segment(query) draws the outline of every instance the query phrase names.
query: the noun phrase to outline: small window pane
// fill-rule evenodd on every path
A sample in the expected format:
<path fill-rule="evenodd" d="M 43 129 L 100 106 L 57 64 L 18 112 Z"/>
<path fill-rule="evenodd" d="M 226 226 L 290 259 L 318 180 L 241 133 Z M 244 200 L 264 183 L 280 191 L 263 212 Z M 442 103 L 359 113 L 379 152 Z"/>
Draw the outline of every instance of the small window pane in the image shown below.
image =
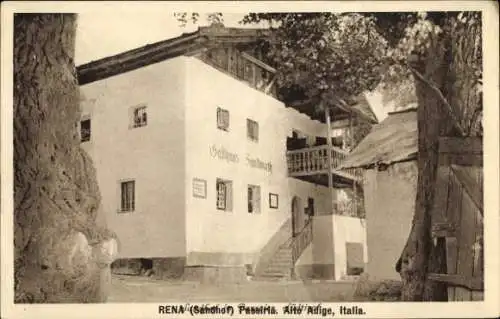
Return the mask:
<path fill-rule="evenodd" d="M 258 141 L 259 135 L 259 127 L 257 122 L 249 119 L 247 119 L 247 135 L 249 139 L 254 141 Z"/>
<path fill-rule="evenodd" d="M 91 121 L 92 120 L 88 119 L 80 122 L 80 126 L 81 142 L 85 142 L 90 140 L 91 134 Z"/>
<path fill-rule="evenodd" d="M 221 108 L 218 108 L 217 111 L 217 127 L 222 130 L 228 131 L 229 127 L 229 111 Z"/>
<path fill-rule="evenodd" d="M 128 211 L 134 211 L 135 209 L 135 181 L 128 181 L 126 182 L 122 182 L 121 185 L 121 211 L 127 212 Z"/>
<path fill-rule="evenodd" d="M 139 107 L 134 109 L 133 116 L 133 127 L 139 127 L 146 126 L 147 124 L 147 110 L 145 106 L 141 107 Z"/>

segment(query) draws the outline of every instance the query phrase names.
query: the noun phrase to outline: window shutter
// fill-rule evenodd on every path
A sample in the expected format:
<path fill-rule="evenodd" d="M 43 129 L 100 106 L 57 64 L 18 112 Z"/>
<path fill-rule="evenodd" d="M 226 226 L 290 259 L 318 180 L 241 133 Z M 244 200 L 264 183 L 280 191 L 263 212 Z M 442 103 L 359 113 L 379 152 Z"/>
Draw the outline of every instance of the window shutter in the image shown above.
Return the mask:
<path fill-rule="evenodd" d="M 127 200 L 126 199 L 127 195 L 126 191 L 126 187 L 125 183 L 121 183 L 121 211 L 125 211 L 126 209 L 126 204 Z"/>
<path fill-rule="evenodd" d="M 133 211 L 135 210 L 135 182 L 129 182 L 130 196 L 129 195 L 130 205 L 130 210 Z"/>
<path fill-rule="evenodd" d="M 260 186 L 256 186 L 258 187 L 255 187 L 255 193 L 256 191 L 255 197 L 256 207 L 255 209 L 256 213 L 260 213 L 261 207 L 261 197 Z"/>
<path fill-rule="evenodd" d="M 219 128 L 223 128 L 223 121 L 222 114 L 222 110 L 223 109 L 219 108 L 217 110 L 217 127 Z"/>
<path fill-rule="evenodd" d="M 232 182 L 226 181 L 228 182 L 225 182 L 225 205 L 225 210 L 228 211 L 232 211 L 233 205 L 233 199 L 232 186 Z"/>
<path fill-rule="evenodd" d="M 253 212 L 253 190 L 252 186 L 248 186 L 248 195 L 247 193 L 248 199 L 247 197 L 248 205 L 248 212 L 251 213 Z"/>
<path fill-rule="evenodd" d="M 228 129 L 229 127 L 229 111 L 225 110 L 223 112 L 223 125 L 224 129 Z"/>

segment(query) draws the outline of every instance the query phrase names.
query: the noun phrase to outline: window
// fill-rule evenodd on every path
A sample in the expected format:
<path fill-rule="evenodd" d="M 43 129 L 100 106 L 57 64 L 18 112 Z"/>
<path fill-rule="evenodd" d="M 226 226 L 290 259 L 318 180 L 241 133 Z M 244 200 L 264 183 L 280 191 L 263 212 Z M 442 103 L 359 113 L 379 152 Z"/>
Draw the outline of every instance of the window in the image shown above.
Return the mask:
<path fill-rule="evenodd" d="M 217 190 L 216 199 L 216 206 L 218 210 L 228 211 L 232 211 L 232 182 L 227 180 L 217 179 L 216 184 L 216 192 Z"/>
<path fill-rule="evenodd" d="M 135 128 L 145 126 L 147 125 L 147 110 L 146 106 L 140 106 L 142 107 L 138 107 L 134 108 L 133 113 L 133 127 Z"/>
<path fill-rule="evenodd" d="M 121 182 L 121 209 L 119 209 L 123 212 L 131 212 L 135 210 L 135 181 L 124 181 L 126 182 Z"/>
<path fill-rule="evenodd" d="M 248 185 L 248 212 L 251 213 L 260 213 L 260 186 L 250 185 Z"/>
<path fill-rule="evenodd" d="M 269 207 L 275 209 L 277 209 L 278 208 L 279 200 L 278 194 L 270 193 L 269 194 Z"/>
<path fill-rule="evenodd" d="M 259 127 L 257 122 L 249 119 L 247 119 L 247 135 L 250 140 L 254 141 L 258 141 L 259 137 Z"/>
<path fill-rule="evenodd" d="M 85 119 L 87 120 L 82 120 L 80 123 L 80 132 L 81 142 L 86 142 L 90 140 L 91 134 L 91 120 L 89 119 Z"/>
<path fill-rule="evenodd" d="M 230 130 L 229 129 L 229 111 L 221 108 L 217 108 L 217 128 L 226 131 Z"/>

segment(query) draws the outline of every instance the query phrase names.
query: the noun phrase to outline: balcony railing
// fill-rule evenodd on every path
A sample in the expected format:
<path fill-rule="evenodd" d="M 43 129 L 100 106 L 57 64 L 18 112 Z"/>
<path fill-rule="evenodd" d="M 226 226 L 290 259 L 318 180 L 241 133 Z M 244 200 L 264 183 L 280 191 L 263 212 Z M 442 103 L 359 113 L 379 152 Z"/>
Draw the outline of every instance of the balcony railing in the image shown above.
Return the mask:
<path fill-rule="evenodd" d="M 328 145 L 323 145 L 288 151 L 287 154 L 288 171 L 290 176 L 295 177 L 328 173 Z M 362 177 L 361 170 L 357 169 L 338 169 L 349 153 L 341 149 L 334 147 L 330 148 L 332 159 L 332 165 L 331 169 L 334 174 L 353 180 L 361 180 Z"/>

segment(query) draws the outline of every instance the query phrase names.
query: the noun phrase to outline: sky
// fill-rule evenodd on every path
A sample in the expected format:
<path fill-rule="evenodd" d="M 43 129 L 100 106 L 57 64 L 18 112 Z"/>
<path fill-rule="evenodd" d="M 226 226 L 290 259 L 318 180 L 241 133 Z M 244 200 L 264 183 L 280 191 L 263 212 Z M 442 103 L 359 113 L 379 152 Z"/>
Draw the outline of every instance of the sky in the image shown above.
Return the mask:
<path fill-rule="evenodd" d="M 182 28 L 171 11 L 158 10 L 138 13 L 130 10 L 121 10 L 115 7 L 96 11 L 79 13 L 75 49 L 75 60 L 78 65 L 136 48 L 152 43 L 179 36 L 183 33 L 195 31 L 199 25 L 189 24 Z M 383 106 L 381 94 L 374 92 L 366 95 L 366 97 L 379 121 L 386 117 L 389 108 Z M 246 27 L 238 23 L 243 17 L 245 13 L 224 13 L 224 26 L 229 27 Z M 204 15 L 200 14 L 200 25 L 207 24 L 203 19 Z"/>
<path fill-rule="evenodd" d="M 138 14 L 137 12 L 126 11 L 111 13 L 107 10 L 101 11 L 79 13 L 76 40 L 75 51 L 75 59 L 77 65 L 85 63 L 111 55 L 159 41 L 179 36 L 184 32 L 191 32 L 196 30 L 197 26 L 189 24 L 185 27 L 179 26 L 179 22 L 175 19 L 172 12 L 158 11 Z M 229 13 L 224 13 L 224 24 L 228 27 L 244 27 L 237 23 L 243 18 L 244 14 Z M 204 21 L 199 21 L 201 25 L 206 24 Z"/>

